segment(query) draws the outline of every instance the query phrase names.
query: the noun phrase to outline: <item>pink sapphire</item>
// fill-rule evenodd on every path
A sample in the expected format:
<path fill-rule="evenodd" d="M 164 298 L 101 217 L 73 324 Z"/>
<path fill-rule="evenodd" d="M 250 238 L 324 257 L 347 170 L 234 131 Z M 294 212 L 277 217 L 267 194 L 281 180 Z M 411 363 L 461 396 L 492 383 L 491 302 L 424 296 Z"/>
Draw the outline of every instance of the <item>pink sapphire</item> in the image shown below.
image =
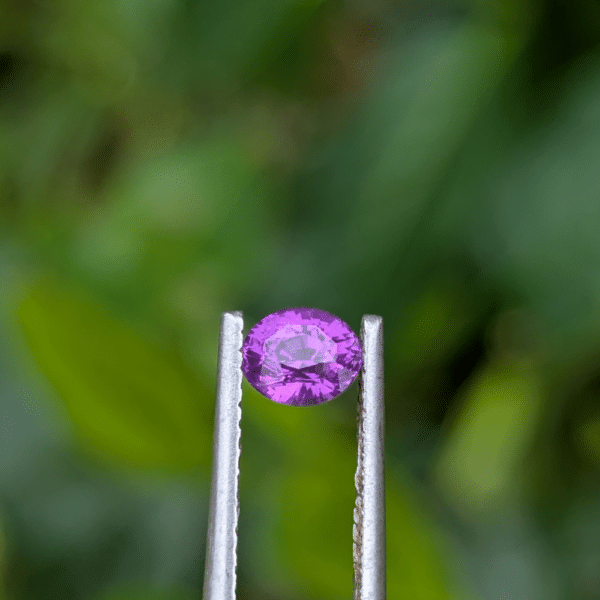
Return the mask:
<path fill-rule="evenodd" d="M 348 325 L 333 314 L 312 308 L 292 308 L 270 314 L 257 323 L 249 332 L 243 343 L 243 371 L 249 383 L 264 396 L 278 403 L 297 406 L 309 406 L 329 401 L 342 393 L 356 378 L 362 366 L 362 352 L 358 338 Z"/>

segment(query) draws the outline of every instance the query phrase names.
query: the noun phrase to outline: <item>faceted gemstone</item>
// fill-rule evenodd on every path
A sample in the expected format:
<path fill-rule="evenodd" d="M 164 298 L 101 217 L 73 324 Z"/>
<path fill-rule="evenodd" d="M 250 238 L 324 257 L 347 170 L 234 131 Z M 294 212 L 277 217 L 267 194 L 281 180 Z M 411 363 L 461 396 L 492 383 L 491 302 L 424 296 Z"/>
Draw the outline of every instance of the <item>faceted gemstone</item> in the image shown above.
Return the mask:
<path fill-rule="evenodd" d="M 250 330 L 243 343 L 243 371 L 249 383 L 264 396 L 278 403 L 297 406 L 306 406 L 318 404 L 331 400 L 340 394 L 355 380 L 362 366 L 362 351 L 358 338 L 346 323 L 334 315 L 324 311 L 311 308 L 292 308 L 273 313 L 265 317 Z"/>

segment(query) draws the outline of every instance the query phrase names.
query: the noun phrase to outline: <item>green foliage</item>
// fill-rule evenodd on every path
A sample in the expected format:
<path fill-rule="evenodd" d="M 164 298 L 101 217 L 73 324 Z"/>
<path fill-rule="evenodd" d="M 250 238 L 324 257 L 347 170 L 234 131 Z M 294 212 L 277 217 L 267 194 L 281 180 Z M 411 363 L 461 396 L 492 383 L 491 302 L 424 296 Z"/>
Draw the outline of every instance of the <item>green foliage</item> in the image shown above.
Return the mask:
<path fill-rule="evenodd" d="M 189 592 L 179 590 L 167 591 L 158 591 L 142 583 L 138 584 L 131 584 L 125 585 L 94 598 L 93 600 L 191 600 L 196 597 Z"/>
<path fill-rule="evenodd" d="M 508 105 L 495 101 L 482 117 L 480 127 L 471 135 L 461 152 L 443 193 L 446 204 L 435 217 L 434 231 L 467 245 L 471 254 L 482 267 L 484 276 L 498 282 L 511 298 L 517 297 L 536 315 L 538 334 L 543 336 L 547 353 L 563 364 L 596 346 L 599 323 L 593 274 L 600 249 L 596 226 L 600 217 L 597 200 L 600 177 L 595 158 L 600 150 L 597 97 L 600 92 L 600 74 L 597 67 L 597 52 L 576 63 L 558 85 L 549 81 L 533 91 L 529 90 Z M 529 107 L 542 106 L 533 121 L 528 115 Z M 517 70 L 516 81 L 521 83 L 522 74 Z"/>
<path fill-rule="evenodd" d="M 255 76 L 279 57 L 289 44 L 290 40 L 307 26 L 307 21 L 324 0 L 287 0 L 283 2 L 272 0 L 226 0 L 219 3 L 183 3 L 177 15 L 179 32 L 184 36 L 184 44 L 178 39 L 175 47 L 178 53 L 176 57 L 191 67 L 194 77 L 217 86 L 245 83 L 251 77 Z M 190 62 L 190 57 L 197 59 Z"/>
<path fill-rule="evenodd" d="M 457 600 L 474 587 L 473 597 L 526 597 L 530 600 L 595 597 L 597 544 L 599 443 L 600 187 L 600 7 L 594 0 L 511 0 L 420 3 L 320 0 L 137 0 L 25 2 L 9 0 L 0 4 L 0 313 L 10 322 L 15 289 L 29 289 L 15 304 L 35 363 L 52 384 L 77 438 L 102 468 L 171 472 L 171 486 L 193 471 L 200 491 L 208 486 L 219 313 L 243 309 L 247 324 L 284 306 L 319 306 L 357 325 L 363 313 L 384 315 L 386 343 L 389 595 L 398 598 Z M 241 485 L 240 598 L 350 598 L 355 448 L 354 389 L 333 403 L 306 412 L 274 405 L 245 387 Z M 19 452 L 1 438 L 0 470 L 22 475 L 0 480 L 0 507 L 13 528 L 4 571 L 23 573 L 12 595 L 33 598 L 47 581 L 60 590 L 72 567 L 65 557 L 48 558 L 26 532 L 45 525 L 25 501 L 33 496 L 42 503 L 51 480 L 77 503 L 77 493 L 57 473 L 80 477 L 70 462 L 53 456 L 44 463 L 38 445 Z M 144 581 L 142 558 L 117 564 L 112 548 L 128 548 L 119 509 L 101 524 L 113 546 L 81 536 L 74 549 L 93 544 L 101 584 L 83 569 L 77 586 L 64 595 L 112 600 L 179 600 L 200 583 L 184 574 L 200 572 L 201 539 L 177 539 L 177 552 L 169 550 L 164 515 L 152 522 L 149 507 L 140 500 L 139 520 L 157 535 L 146 542 L 174 568 L 159 582 L 121 587 L 120 581 Z M 30 381 L 27 364 L 12 368 L 10 337 L 0 335 L 0 406 L 10 406 L 17 381 Z M 518 545 L 520 571 L 506 573 Z"/>
<path fill-rule="evenodd" d="M 334 441 L 331 436 L 326 450 L 322 450 L 319 458 L 297 466 L 291 462 L 289 474 L 281 483 L 283 488 L 281 501 L 284 508 L 280 515 L 278 545 L 287 564 L 294 567 L 289 569 L 290 578 L 301 589 L 310 589 L 313 595 L 324 598 L 345 598 L 351 596 L 352 568 L 352 508 L 354 501 L 353 475 L 356 468 L 354 457 L 341 443 L 339 451 L 331 450 Z M 436 539 L 435 528 L 424 513 L 418 509 L 416 500 L 410 497 L 406 483 L 391 474 L 388 478 L 387 509 L 387 528 L 394 534 L 389 536 L 387 546 L 388 575 L 387 582 L 389 595 L 397 598 L 414 598 L 420 600 L 447 600 L 460 598 L 449 574 L 449 569 L 443 558 L 444 550 Z"/>
<path fill-rule="evenodd" d="M 473 307 L 469 306 L 468 300 L 455 282 L 439 281 L 430 289 L 426 290 L 407 312 L 407 316 L 398 331 L 388 334 L 388 345 L 396 355 L 396 359 L 402 371 L 410 374 L 420 369 L 429 368 L 444 361 L 460 344 L 473 319 Z"/>
<path fill-rule="evenodd" d="M 397 532 L 392 536 L 388 536 L 387 550 L 388 570 L 388 593 L 390 597 L 441 600 L 461 600 L 467 596 L 462 590 L 468 585 L 464 581 L 458 582 L 452 573 L 449 557 L 451 552 L 451 545 L 444 540 L 420 499 L 411 491 L 411 482 L 405 476 L 395 473 L 386 481 L 387 489 L 386 499 L 387 507 L 387 528 L 389 532 Z"/>
<path fill-rule="evenodd" d="M 482 512 L 489 518 L 502 518 L 503 512 L 499 507 L 511 510 L 506 504 L 520 484 L 519 475 L 524 463 L 524 458 L 531 445 L 532 437 L 539 414 L 540 402 L 539 376 L 529 365 L 513 364 L 488 365 L 478 376 L 473 377 L 466 392 L 463 406 L 442 443 L 442 452 L 437 465 L 437 474 L 441 486 L 466 519 L 478 518 Z"/>
<path fill-rule="evenodd" d="M 0 600 L 7 600 L 7 595 L 5 583 L 5 544 L 4 533 L 0 522 Z"/>
<path fill-rule="evenodd" d="M 211 395 L 195 378 L 193 374 L 173 351 L 150 344 L 106 311 L 56 282 L 46 282 L 35 286 L 21 304 L 20 316 L 28 342 L 35 357 L 60 394 L 75 425 L 77 436 L 95 452 L 129 466 L 154 467 L 176 470 L 207 466 L 209 460 L 211 428 Z"/>
<path fill-rule="evenodd" d="M 217 139 L 182 143 L 166 154 L 161 153 L 132 165 L 111 184 L 106 194 L 106 204 L 92 215 L 76 233 L 71 245 L 73 269 L 79 277 L 84 277 L 101 289 L 120 287 L 120 295 L 127 295 L 132 303 L 139 305 L 141 300 L 161 292 L 181 274 L 189 273 L 200 263 L 214 262 L 222 269 L 222 277 L 236 282 L 237 289 L 247 285 L 273 260 L 269 254 L 272 219 L 266 216 L 268 195 L 264 184 L 237 140 L 222 136 Z"/>
<path fill-rule="evenodd" d="M 352 528 L 355 497 L 356 443 L 345 430 L 332 426 L 332 406 L 320 411 L 292 410 L 265 400 L 249 386 L 245 386 L 243 403 L 242 506 L 259 514 L 262 530 L 245 524 L 243 511 L 240 541 L 243 559 L 258 576 L 283 590 L 293 587 L 300 597 L 309 590 L 312 597 L 345 598 L 352 594 Z M 436 539 L 435 526 L 412 493 L 407 477 L 391 470 L 388 476 L 387 501 L 388 537 L 388 591 L 392 597 L 440 600 L 461 598 L 443 556 L 447 549 Z M 356 392 L 354 388 L 338 401 L 354 406 Z M 255 480 L 261 481 L 260 488 L 248 489 Z M 262 452 L 259 447 L 265 443 L 268 447 Z M 262 552 L 255 553 L 258 545 Z"/>
<path fill-rule="evenodd" d="M 581 424 L 575 434 L 575 443 L 582 455 L 588 460 L 596 464 L 600 464 L 600 415 L 594 415 L 593 417 L 586 420 Z"/>

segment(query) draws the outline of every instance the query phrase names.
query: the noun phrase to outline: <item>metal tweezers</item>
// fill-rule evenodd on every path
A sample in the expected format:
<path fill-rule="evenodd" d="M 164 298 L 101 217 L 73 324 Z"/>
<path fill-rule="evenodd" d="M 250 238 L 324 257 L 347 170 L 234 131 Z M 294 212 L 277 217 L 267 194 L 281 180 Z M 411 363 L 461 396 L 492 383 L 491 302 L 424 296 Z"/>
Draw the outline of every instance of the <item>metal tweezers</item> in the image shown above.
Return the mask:
<path fill-rule="evenodd" d="M 226 312 L 222 314 L 218 355 L 218 365 L 212 474 L 208 521 L 205 574 L 203 600 L 236 600 L 237 529 L 239 512 L 238 488 L 241 427 L 243 317 L 241 312 Z M 358 463 L 355 477 L 356 489 L 356 505 L 354 511 L 353 549 L 354 565 L 354 600 L 386 600 L 386 547 L 384 461 L 383 322 L 380 316 L 366 315 L 362 318 L 361 341 L 363 352 L 363 365 L 359 381 L 358 420 Z"/>

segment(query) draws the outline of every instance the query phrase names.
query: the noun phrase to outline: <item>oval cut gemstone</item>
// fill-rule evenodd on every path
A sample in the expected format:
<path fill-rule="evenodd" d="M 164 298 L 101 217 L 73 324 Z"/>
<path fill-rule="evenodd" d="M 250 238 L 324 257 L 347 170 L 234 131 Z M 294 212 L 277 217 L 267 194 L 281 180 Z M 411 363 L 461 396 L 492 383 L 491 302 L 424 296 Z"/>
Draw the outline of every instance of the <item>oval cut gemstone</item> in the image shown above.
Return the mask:
<path fill-rule="evenodd" d="M 362 351 L 358 338 L 348 325 L 333 314 L 313 308 L 292 308 L 273 313 L 265 317 L 250 330 L 244 341 L 242 350 L 243 358 L 242 369 L 247 380 L 255 389 L 268 398 L 278 403 L 297 406 L 309 406 L 329 401 L 343 392 L 356 378 L 362 366 Z"/>

